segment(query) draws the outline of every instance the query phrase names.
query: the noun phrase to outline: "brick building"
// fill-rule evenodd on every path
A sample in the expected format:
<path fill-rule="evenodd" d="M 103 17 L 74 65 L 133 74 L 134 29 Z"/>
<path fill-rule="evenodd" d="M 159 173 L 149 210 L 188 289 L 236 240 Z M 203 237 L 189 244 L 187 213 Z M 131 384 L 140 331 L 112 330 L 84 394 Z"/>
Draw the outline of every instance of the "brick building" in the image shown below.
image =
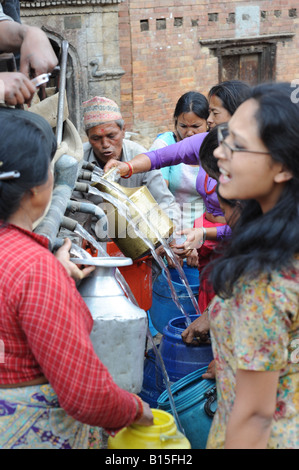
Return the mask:
<path fill-rule="evenodd" d="M 125 71 L 120 67 L 118 28 L 118 7 L 122 0 L 20 0 L 22 22 L 28 24 L 40 27 L 44 29 L 58 55 L 62 41 L 66 40 L 69 44 L 67 71 L 67 95 L 71 119 L 81 134 L 84 136 L 82 110 L 82 101 L 97 95 L 112 97 L 120 104 L 120 80 Z"/>
<path fill-rule="evenodd" d="M 119 33 L 120 65 L 126 71 L 121 80 L 121 108 L 127 124 L 127 129 L 154 137 L 158 131 L 168 130 L 172 128 L 172 115 L 175 104 L 180 95 L 189 90 L 196 90 L 206 94 L 211 86 L 221 80 L 236 78 L 244 79 L 253 84 L 265 80 L 299 80 L 299 12 L 298 3 L 293 0 L 251 1 L 183 0 L 125 0 L 119 4 Z"/>
<path fill-rule="evenodd" d="M 220 1 L 216 0 L 20 0 L 22 22 L 43 27 L 57 49 L 65 38 L 70 44 L 67 79 L 67 91 L 72 120 L 82 133 L 82 116 L 81 101 L 97 94 L 112 98 L 119 103 L 126 122 L 127 130 L 138 133 L 144 143 L 151 142 L 158 132 L 172 129 L 172 115 L 176 101 L 185 91 L 196 90 L 206 94 L 211 86 L 224 79 L 241 78 L 253 83 L 265 80 L 299 80 L 299 6 L 295 0 Z"/>

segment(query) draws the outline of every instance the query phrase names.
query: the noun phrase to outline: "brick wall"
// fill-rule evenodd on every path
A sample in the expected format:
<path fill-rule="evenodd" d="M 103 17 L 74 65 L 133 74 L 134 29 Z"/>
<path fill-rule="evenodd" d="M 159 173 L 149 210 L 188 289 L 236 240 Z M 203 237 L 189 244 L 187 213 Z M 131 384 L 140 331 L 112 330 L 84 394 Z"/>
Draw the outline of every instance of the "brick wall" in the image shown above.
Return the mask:
<path fill-rule="evenodd" d="M 172 129 L 172 114 L 178 98 L 187 91 L 196 90 L 206 94 L 211 86 L 218 82 L 218 59 L 209 47 L 201 45 L 199 41 L 263 35 L 275 35 L 283 33 L 295 33 L 291 40 L 281 40 L 277 42 L 276 80 L 299 80 L 299 6 L 295 0 L 282 0 L 262 1 L 258 0 L 254 3 L 246 1 L 224 1 L 208 0 L 125 0 L 119 7 L 119 34 L 121 65 L 126 72 L 121 81 L 121 106 L 128 130 L 154 137 L 157 132 Z"/>

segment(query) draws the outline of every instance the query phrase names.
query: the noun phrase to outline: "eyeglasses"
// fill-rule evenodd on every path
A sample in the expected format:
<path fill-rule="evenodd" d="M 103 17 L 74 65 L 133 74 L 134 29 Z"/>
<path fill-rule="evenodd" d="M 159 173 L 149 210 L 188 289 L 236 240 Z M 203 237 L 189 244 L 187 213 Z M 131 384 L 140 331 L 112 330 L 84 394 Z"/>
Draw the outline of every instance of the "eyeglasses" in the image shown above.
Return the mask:
<path fill-rule="evenodd" d="M 266 152 L 254 150 L 249 150 L 244 148 L 236 147 L 232 147 L 228 142 L 227 144 L 226 140 L 229 135 L 229 131 L 228 124 L 224 123 L 226 124 L 222 124 L 218 125 L 217 129 L 217 133 L 218 141 L 219 146 L 223 145 L 224 146 L 228 149 L 230 150 L 230 154 L 229 158 L 233 158 L 232 157 L 233 152 L 242 152 L 256 154 L 261 154 L 270 155 L 270 152 Z"/>

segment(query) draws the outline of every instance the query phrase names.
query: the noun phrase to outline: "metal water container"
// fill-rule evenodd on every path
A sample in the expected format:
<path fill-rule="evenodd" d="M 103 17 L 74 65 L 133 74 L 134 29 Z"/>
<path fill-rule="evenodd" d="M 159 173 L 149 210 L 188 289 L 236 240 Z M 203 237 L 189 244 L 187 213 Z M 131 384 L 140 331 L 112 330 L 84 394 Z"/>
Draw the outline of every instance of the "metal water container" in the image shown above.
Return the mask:
<path fill-rule="evenodd" d="M 115 277 L 115 271 L 117 267 L 132 265 L 131 258 L 109 257 L 103 258 L 73 259 L 77 264 L 92 265 L 97 266 L 91 275 L 81 281 L 78 289 L 92 315 L 94 322 L 91 338 L 96 354 L 108 369 L 117 385 L 122 388 L 133 393 L 139 393 L 142 387 L 143 377 L 144 355 L 147 331 L 147 313 L 135 305 L 126 297 Z"/>
<path fill-rule="evenodd" d="M 152 230 L 152 227 L 158 228 L 159 237 L 163 239 L 168 239 L 174 231 L 174 226 L 172 221 L 165 212 L 161 208 L 146 186 L 131 188 L 127 188 L 120 185 L 115 182 L 111 182 L 107 187 L 104 180 L 108 178 L 108 172 L 105 177 L 101 178 L 101 181 L 93 183 L 94 187 L 120 201 L 127 210 L 129 219 L 123 216 L 113 204 L 107 205 L 105 209 L 108 222 L 108 236 L 119 248 L 124 255 L 135 260 L 148 255 L 151 251 L 144 238 L 148 240 L 156 248 L 161 244 L 156 232 Z M 131 222 L 134 221 L 134 225 L 138 228 L 139 235 Z M 101 235 L 96 232 L 97 236 Z"/>

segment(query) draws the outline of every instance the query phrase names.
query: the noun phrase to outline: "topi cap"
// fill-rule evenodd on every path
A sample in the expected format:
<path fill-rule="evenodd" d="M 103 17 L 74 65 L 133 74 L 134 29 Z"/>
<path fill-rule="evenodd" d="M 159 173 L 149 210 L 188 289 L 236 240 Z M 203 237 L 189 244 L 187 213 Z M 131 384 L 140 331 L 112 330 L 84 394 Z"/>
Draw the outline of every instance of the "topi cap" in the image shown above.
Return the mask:
<path fill-rule="evenodd" d="M 86 131 L 91 128 L 104 123 L 119 120 L 123 119 L 122 118 L 118 105 L 113 101 L 109 99 L 104 97 L 99 97 L 97 96 L 87 101 L 83 102 L 84 126 Z"/>

